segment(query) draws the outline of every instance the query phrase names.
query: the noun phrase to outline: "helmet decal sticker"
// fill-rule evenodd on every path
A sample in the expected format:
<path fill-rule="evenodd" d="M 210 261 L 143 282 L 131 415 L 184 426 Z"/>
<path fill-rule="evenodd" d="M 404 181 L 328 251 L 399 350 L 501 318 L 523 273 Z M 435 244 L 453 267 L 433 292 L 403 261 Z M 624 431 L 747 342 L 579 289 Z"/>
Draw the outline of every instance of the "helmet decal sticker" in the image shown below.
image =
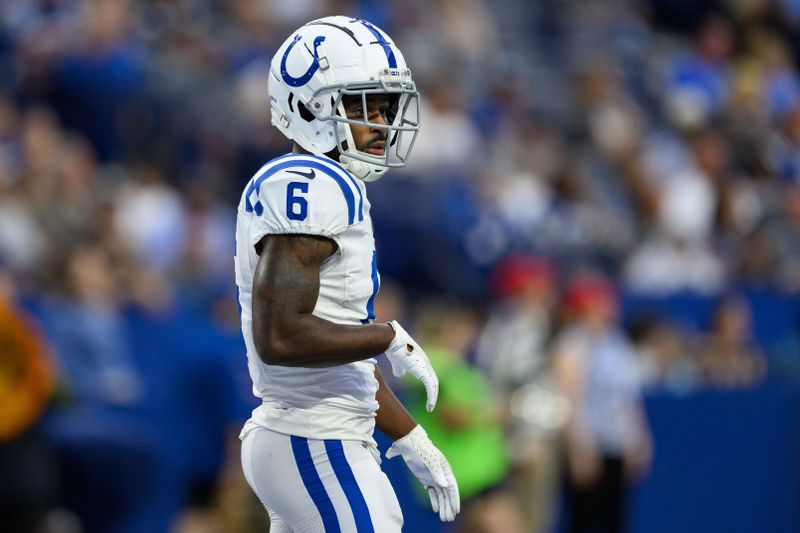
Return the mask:
<path fill-rule="evenodd" d="M 376 37 L 376 44 L 381 45 L 387 57 L 389 68 L 397 68 L 397 62 L 390 42 L 386 40 L 383 34 L 374 26 L 370 23 L 364 20 L 355 18 L 351 20 L 360 23 L 364 26 Z"/>
<path fill-rule="evenodd" d="M 317 36 L 313 42 L 314 47 L 312 63 L 304 74 L 296 78 L 291 76 L 286 69 L 286 64 L 288 56 L 294 46 L 302 39 L 298 33 L 294 38 L 287 48 L 282 58 L 280 67 L 283 80 L 289 85 L 293 87 L 297 87 L 307 84 L 319 67 L 318 46 L 325 40 L 325 36 Z"/>

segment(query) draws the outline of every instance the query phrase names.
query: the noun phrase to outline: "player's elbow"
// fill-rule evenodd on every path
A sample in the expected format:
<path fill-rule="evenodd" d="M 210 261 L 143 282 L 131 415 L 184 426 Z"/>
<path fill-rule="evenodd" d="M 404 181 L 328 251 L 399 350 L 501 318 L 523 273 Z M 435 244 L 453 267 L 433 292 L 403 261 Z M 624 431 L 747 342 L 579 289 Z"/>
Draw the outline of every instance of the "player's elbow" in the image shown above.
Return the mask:
<path fill-rule="evenodd" d="M 293 348 L 293 344 L 282 335 L 276 332 L 269 332 L 266 331 L 259 333 L 254 332 L 254 340 L 255 346 L 261 360 L 266 364 L 280 366 L 298 366 L 297 356 Z"/>

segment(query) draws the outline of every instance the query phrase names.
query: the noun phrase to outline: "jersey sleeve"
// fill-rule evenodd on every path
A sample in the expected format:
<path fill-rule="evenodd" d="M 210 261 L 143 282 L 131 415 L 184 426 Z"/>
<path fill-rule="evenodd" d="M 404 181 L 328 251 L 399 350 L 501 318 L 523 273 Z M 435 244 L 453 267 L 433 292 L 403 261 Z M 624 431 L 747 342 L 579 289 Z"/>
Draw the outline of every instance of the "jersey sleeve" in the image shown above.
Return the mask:
<path fill-rule="evenodd" d="M 255 245 L 265 234 L 304 234 L 325 236 L 334 239 L 346 230 L 352 218 L 348 192 L 352 197 L 352 191 L 347 183 L 338 181 L 321 172 L 312 173 L 302 168 L 292 168 L 313 178 L 310 178 L 284 170 L 273 175 L 259 184 L 247 195 L 244 201 L 245 210 L 253 212 L 254 217 L 250 233 L 251 245 Z"/>

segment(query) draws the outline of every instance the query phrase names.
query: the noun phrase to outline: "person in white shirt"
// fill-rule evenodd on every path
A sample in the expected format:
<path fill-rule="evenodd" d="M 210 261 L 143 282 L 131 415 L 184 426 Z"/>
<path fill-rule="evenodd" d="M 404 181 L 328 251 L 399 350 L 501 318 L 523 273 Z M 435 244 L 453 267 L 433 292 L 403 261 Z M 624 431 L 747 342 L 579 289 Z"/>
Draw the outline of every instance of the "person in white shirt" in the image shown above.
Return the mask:
<path fill-rule="evenodd" d="M 564 453 L 566 460 L 566 482 L 570 508 L 568 531 L 575 533 L 602 531 L 613 533 L 624 531 L 627 483 L 637 480 L 645 474 L 651 462 L 653 451 L 652 439 L 643 404 L 640 366 L 633 346 L 619 326 L 619 304 L 615 289 L 609 280 L 597 274 L 581 274 L 572 279 L 565 290 L 564 303 L 568 321 L 554 342 L 554 377 L 558 391 L 571 402 L 572 412 L 564 431 Z"/>

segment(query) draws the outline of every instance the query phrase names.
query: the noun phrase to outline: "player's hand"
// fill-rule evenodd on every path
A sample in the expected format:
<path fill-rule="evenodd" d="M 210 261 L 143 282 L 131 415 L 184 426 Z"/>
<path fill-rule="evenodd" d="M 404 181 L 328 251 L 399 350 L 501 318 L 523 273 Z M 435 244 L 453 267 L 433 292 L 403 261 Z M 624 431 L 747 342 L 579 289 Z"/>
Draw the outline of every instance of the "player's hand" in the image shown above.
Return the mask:
<path fill-rule="evenodd" d="M 426 407 L 428 412 L 432 412 L 436 404 L 439 391 L 439 380 L 432 367 L 429 359 L 424 351 L 396 321 L 391 321 L 390 324 L 395 332 L 395 337 L 385 353 L 391 364 L 394 377 L 401 377 L 407 372 L 419 379 L 426 389 L 427 398 Z"/>
<path fill-rule="evenodd" d="M 460 511 L 460 499 L 458 487 L 451 468 L 445 457 L 433 444 L 422 427 L 417 425 L 413 430 L 393 444 L 386 453 L 386 458 L 390 459 L 398 455 L 402 456 L 410 470 L 426 488 L 430 497 L 433 511 L 438 513 L 440 518 L 444 522 L 452 522 Z"/>

